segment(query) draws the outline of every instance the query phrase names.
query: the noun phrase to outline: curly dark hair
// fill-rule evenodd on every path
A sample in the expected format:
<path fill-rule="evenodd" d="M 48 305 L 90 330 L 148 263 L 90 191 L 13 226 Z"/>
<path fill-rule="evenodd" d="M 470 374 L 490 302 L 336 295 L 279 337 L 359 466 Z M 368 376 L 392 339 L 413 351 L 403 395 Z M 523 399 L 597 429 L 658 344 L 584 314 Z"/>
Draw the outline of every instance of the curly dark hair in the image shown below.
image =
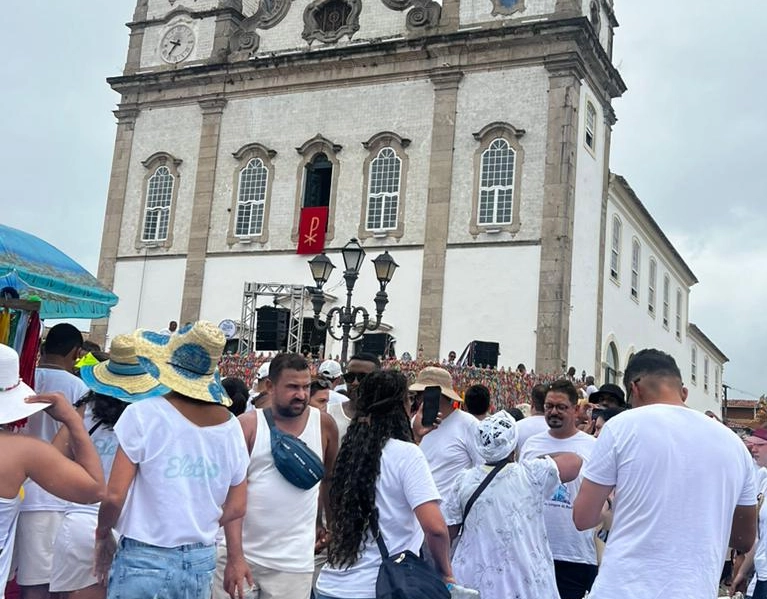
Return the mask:
<path fill-rule="evenodd" d="M 375 489 L 380 470 L 380 463 L 383 447 L 390 438 L 413 442 L 413 433 L 405 408 L 408 387 L 406 378 L 399 372 L 391 370 L 374 371 L 366 376 L 360 384 L 355 418 L 350 424 L 338 454 L 330 488 L 331 530 L 328 558 L 330 564 L 338 568 L 350 567 L 359 559 L 371 518 L 375 511 Z"/>
<path fill-rule="evenodd" d="M 92 411 L 94 419 L 100 422 L 105 426 L 112 429 L 120 417 L 129 404 L 113 397 L 98 393 L 94 391 L 91 391 L 75 404 L 76 408 L 89 403 L 92 403 Z"/>

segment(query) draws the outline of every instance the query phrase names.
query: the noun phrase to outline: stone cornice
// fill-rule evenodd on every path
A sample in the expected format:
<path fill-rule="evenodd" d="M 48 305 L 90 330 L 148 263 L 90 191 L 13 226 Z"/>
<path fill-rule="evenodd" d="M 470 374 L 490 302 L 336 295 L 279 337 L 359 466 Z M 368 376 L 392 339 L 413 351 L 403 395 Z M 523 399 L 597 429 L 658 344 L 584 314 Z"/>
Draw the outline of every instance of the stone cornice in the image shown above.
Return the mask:
<path fill-rule="evenodd" d="M 625 85 L 604 51 L 585 17 L 438 34 L 415 38 L 398 38 L 380 41 L 351 43 L 342 47 L 333 46 L 258 56 L 254 59 L 235 62 L 191 66 L 170 71 L 151 71 L 107 79 L 111 86 L 129 102 L 141 99 L 141 105 L 174 105 L 193 102 L 212 94 L 225 94 L 227 98 L 245 97 L 268 91 L 310 89 L 336 86 L 341 79 L 349 83 L 364 84 L 429 77 L 438 69 L 458 70 L 468 73 L 476 70 L 548 64 L 549 68 L 564 68 L 567 62 L 581 75 L 586 74 L 604 106 L 625 91 Z M 328 64 L 332 64 L 337 77 L 327 78 Z"/>
<path fill-rule="evenodd" d="M 214 97 L 216 98 L 211 98 L 200 100 L 199 104 L 203 114 L 219 114 L 223 112 L 223 110 L 227 103 L 226 99 L 218 97 Z"/>

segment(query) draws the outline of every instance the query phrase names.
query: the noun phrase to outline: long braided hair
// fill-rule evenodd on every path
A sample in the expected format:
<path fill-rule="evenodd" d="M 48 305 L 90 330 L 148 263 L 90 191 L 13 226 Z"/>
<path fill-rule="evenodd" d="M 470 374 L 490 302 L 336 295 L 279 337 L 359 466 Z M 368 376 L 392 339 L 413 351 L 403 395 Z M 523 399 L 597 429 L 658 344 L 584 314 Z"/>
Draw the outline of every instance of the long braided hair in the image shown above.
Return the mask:
<path fill-rule="evenodd" d="M 374 371 L 366 376 L 359 385 L 355 419 L 350 424 L 337 457 L 330 490 L 331 534 L 328 552 L 328 563 L 337 568 L 350 567 L 359 559 L 372 514 L 375 510 L 375 489 L 380 470 L 380 463 L 383 447 L 390 438 L 412 442 L 413 436 L 410 421 L 405 410 L 405 402 L 408 388 L 405 376 L 395 370 Z"/>

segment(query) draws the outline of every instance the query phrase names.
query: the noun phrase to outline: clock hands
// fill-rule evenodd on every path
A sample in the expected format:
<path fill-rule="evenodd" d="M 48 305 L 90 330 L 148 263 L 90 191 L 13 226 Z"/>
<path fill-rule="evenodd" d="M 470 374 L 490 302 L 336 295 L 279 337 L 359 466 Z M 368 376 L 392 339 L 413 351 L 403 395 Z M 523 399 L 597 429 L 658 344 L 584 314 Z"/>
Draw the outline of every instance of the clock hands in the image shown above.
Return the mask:
<path fill-rule="evenodd" d="M 171 40 L 170 43 L 172 47 L 168 52 L 168 56 L 170 56 L 181 44 L 182 43 L 178 40 Z"/>

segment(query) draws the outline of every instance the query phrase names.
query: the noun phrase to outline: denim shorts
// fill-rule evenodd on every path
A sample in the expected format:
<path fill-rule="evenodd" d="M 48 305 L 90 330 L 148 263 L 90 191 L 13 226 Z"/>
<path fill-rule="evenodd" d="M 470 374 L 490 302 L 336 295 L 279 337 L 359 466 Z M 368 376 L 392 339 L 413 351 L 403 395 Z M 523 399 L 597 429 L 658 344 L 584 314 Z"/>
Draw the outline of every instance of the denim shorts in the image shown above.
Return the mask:
<path fill-rule="evenodd" d="M 106 599 L 210 599 L 216 563 L 215 546 L 198 543 L 168 548 L 160 547 L 123 537 L 120 542 L 110 572 Z"/>

